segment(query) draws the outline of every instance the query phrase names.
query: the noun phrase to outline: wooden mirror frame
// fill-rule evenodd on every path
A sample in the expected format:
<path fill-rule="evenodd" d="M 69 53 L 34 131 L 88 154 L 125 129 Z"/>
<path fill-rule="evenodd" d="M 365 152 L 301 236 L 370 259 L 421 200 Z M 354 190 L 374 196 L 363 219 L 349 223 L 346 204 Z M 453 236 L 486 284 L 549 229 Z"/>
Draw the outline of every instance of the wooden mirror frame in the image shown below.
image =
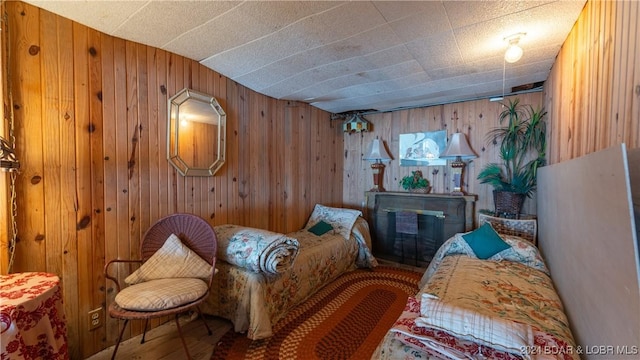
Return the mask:
<path fill-rule="evenodd" d="M 221 168 L 225 161 L 226 114 L 214 97 L 190 89 L 184 88 L 168 100 L 167 156 L 168 160 L 182 176 L 212 176 Z"/>

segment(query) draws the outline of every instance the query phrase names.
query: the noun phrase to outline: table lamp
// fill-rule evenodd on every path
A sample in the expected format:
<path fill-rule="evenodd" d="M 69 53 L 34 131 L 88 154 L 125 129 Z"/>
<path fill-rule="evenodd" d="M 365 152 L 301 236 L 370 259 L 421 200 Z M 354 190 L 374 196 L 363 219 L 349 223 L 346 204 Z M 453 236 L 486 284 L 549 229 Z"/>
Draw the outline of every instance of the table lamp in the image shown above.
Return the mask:
<path fill-rule="evenodd" d="M 363 160 L 367 160 L 372 162 L 371 167 L 373 171 L 373 175 L 374 187 L 369 191 L 374 192 L 382 192 L 386 191 L 382 184 L 383 175 L 385 166 L 382 162 L 385 161 L 387 162 L 391 160 L 391 158 L 384 146 L 384 142 L 377 137 L 373 139 L 368 150 L 366 154 L 363 158 Z"/>
<path fill-rule="evenodd" d="M 454 186 L 452 193 L 452 195 L 464 195 L 462 188 L 462 173 L 466 163 L 462 160 L 477 158 L 476 153 L 471 148 L 464 133 L 454 133 L 452 136 L 450 141 L 445 150 L 440 155 L 440 159 L 453 159 L 451 163 Z"/>

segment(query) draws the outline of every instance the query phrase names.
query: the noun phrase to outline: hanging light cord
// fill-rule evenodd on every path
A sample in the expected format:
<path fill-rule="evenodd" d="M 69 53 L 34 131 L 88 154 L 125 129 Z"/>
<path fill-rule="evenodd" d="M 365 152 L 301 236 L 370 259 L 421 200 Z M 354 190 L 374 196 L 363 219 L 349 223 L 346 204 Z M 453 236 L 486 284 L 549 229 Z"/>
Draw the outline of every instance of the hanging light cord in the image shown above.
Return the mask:
<path fill-rule="evenodd" d="M 502 88 L 502 100 L 504 103 L 505 91 L 505 87 L 506 69 L 506 61 L 503 56 L 503 71 Z"/>

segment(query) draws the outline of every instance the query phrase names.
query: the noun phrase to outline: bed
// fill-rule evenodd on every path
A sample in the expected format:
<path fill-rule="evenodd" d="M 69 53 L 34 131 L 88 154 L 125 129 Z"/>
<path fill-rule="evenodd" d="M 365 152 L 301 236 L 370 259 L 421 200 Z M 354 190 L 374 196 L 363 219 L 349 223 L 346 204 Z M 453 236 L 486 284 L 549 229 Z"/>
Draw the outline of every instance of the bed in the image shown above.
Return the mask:
<path fill-rule="evenodd" d="M 214 279 L 211 295 L 203 307 L 203 312 L 228 319 L 233 323 L 235 332 L 246 332 L 248 338 L 256 340 L 272 336 L 272 325 L 285 316 L 290 309 L 303 301 L 343 273 L 355 269 L 376 267 L 377 263 L 371 252 L 371 241 L 368 224 L 357 210 L 328 207 L 317 204 L 304 228 L 288 234 L 278 234 L 263 230 L 231 225 L 214 226 L 218 239 L 218 272 Z M 259 242 L 275 248 L 264 260 L 247 261 L 253 257 L 249 252 L 262 245 L 246 245 L 259 237 Z"/>
<path fill-rule="evenodd" d="M 555 290 L 546 266 L 536 247 L 530 242 L 518 236 L 499 234 L 487 223 L 472 232 L 455 235 L 443 244 L 425 272 L 416 295 L 409 298 L 404 310 L 377 348 L 372 359 L 538 359 L 578 359 L 580 350 L 576 346 L 561 302 Z M 492 248 L 495 239 L 496 235 L 502 242 L 499 248 Z M 487 241 L 486 235 L 493 240 Z"/>

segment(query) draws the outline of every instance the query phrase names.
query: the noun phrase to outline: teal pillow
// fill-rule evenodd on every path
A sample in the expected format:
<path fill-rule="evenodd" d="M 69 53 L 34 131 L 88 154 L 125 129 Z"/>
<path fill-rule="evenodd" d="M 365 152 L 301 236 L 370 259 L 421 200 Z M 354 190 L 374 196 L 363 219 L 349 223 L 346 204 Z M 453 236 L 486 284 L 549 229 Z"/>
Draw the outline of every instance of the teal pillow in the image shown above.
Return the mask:
<path fill-rule="evenodd" d="M 320 221 L 310 228 L 309 227 L 308 231 L 316 235 L 320 236 L 324 234 L 333 229 L 332 225 L 322 220 L 320 220 Z"/>
<path fill-rule="evenodd" d="M 511 247 L 510 245 L 503 241 L 490 224 L 485 222 L 481 227 L 469 233 L 462 235 L 464 239 L 472 249 L 476 256 L 480 259 L 486 259 L 502 251 Z"/>

